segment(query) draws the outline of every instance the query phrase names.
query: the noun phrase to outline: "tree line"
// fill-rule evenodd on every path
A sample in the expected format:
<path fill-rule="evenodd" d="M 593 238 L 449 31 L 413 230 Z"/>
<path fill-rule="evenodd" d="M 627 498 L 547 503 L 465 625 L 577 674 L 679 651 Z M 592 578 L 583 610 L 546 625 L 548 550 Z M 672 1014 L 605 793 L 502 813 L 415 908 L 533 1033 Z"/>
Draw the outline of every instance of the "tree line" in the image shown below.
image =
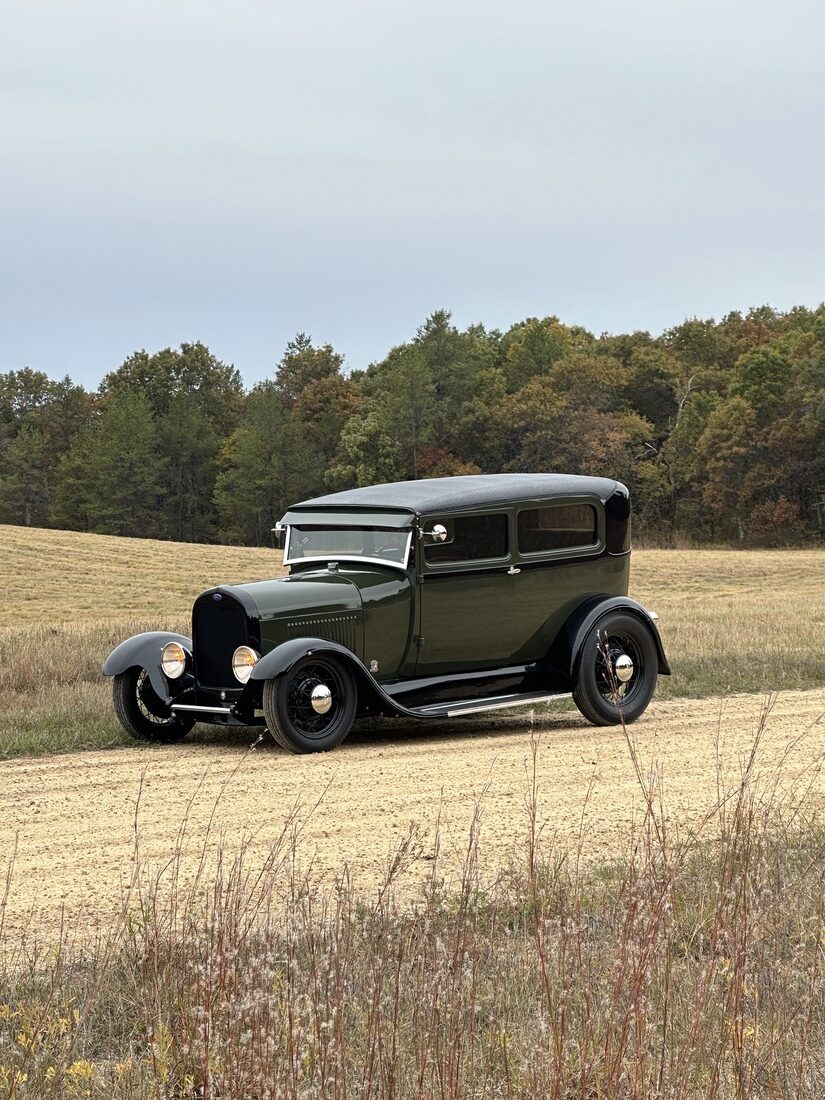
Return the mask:
<path fill-rule="evenodd" d="M 138 350 L 104 378 L 96 391 L 27 368 L 0 373 L 0 522 L 179 540 L 264 544 L 272 526 L 291 503 L 327 491 L 384 481 L 481 472 L 542 471 L 599 474 L 623 479 L 633 493 L 636 534 L 665 545 L 683 540 L 751 545 L 787 545 L 821 541 L 825 532 L 825 306 L 780 312 L 766 306 L 712 320 L 690 319 L 655 337 L 645 332 L 596 335 L 553 317 L 529 318 L 503 332 L 474 324 L 460 331 L 445 309 L 431 314 L 412 337 L 363 370 L 344 371 L 344 357 L 330 345 L 317 346 L 303 333 L 288 344 L 271 377 L 246 391 L 239 373 L 198 342 L 152 354 Z"/>

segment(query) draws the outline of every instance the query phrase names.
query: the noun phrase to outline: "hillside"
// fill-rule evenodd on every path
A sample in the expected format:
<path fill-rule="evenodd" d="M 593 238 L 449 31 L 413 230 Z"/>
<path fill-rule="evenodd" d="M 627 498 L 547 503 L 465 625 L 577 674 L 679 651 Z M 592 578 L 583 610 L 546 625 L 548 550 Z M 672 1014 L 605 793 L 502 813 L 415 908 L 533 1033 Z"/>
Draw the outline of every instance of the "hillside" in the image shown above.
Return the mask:
<path fill-rule="evenodd" d="M 153 615 L 176 618 L 186 615 L 196 594 L 211 585 L 255 580 L 283 573 L 280 550 L 193 544 L 0 525 L 0 585 L 5 597 L 0 606 L 0 627 L 32 623 L 95 622 L 112 619 L 149 618 Z"/>

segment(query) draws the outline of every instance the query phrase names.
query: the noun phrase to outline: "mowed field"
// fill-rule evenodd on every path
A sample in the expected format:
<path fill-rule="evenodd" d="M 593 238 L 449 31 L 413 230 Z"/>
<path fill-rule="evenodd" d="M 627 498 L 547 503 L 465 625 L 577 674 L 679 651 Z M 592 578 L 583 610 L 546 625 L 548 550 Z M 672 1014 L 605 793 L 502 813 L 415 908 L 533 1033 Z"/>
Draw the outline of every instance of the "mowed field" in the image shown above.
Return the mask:
<path fill-rule="evenodd" d="M 143 629 L 176 629 L 188 635 L 191 604 L 199 591 L 216 584 L 249 581 L 283 574 L 280 553 L 271 549 L 194 545 L 5 526 L 0 528 L 0 757 L 130 743 L 112 716 L 109 684 L 99 673 L 104 657 L 120 640 Z M 674 675 L 659 680 L 658 699 L 813 689 L 825 686 L 825 551 L 675 551 L 634 551 L 630 594 L 660 614 L 660 626 Z M 199 727 L 193 738 L 213 737 L 207 727 Z"/>
<path fill-rule="evenodd" d="M 198 727 L 183 745 L 170 748 L 131 744 L 116 724 L 100 664 L 112 645 L 136 630 L 169 627 L 185 631 L 193 597 L 209 585 L 260 579 L 282 573 L 280 554 L 272 550 L 187 545 L 0 526 L 0 755 L 0 852 L 16 851 L 18 884 L 6 919 L 21 919 L 33 907 L 47 923 L 63 906 L 93 922 L 110 911 L 129 872 L 137 804 L 144 856 L 158 861 L 170 852 L 184 818 L 197 839 L 208 823 L 234 841 L 253 832 L 264 848 L 294 810 L 300 822 L 308 856 L 323 876 L 335 876 L 345 863 L 368 884 L 382 877 L 390 849 L 409 828 L 419 832 L 423 870 L 439 819 L 447 848 L 460 853 L 477 803 L 485 816 L 485 857 L 491 869 L 506 859 L 525 823 L 525 797 L 535 738 L 544 835 L 568 842 L 585 822 L 593 857 L 619 849 L 641 810 L 637 772 L 622 730 L 594 730 L 567 702 L 516 715 L 483 716 L 438 725 L 393 721 L 363 725 L 332 755 L 292 758 L 267 741 L 248 753 L 255 734 Z M 825 736 L 825 553 L 814 551 L 648 551 L 634 552 L 631 594 L 657 612 L 675 676 L 661 680 L 657 700 L 631 733 L 643 770 L 661 767 L 670 821 L 682 828 L 696 824 L 746 758 L 768 694 L 780 692 L 767 719 L 758 764 L 783 784 L 807 783 L 819 791 L 819 767 Z"/>

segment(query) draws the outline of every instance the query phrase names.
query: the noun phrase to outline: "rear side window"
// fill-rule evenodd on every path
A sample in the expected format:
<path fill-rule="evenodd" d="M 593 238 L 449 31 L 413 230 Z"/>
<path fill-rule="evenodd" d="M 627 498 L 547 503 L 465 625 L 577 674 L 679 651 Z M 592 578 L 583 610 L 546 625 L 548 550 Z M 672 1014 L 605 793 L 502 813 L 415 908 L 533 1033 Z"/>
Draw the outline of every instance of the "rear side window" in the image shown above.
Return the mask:
<path fill-rule="evenodd" d="M 438 543 L 426 543 L 424 549 L 425 560 L 429 564 L 456 563 L 506 557 L 508 553 L 507 514 L 488 514 L 440 520 L 427 520 L 428 530 L 434 522 L 441 522 L 448 532 L 446 541 Z"/>
<path fill-rule="evenodd" d="M 569 548 L 578 548 L 592 546 L 598 542 L 596 512 L 594 506 L 587 504 L 568 504 L 521 510 L 518 515 L 518 547 L 520 553 L 536 553 Z"/>

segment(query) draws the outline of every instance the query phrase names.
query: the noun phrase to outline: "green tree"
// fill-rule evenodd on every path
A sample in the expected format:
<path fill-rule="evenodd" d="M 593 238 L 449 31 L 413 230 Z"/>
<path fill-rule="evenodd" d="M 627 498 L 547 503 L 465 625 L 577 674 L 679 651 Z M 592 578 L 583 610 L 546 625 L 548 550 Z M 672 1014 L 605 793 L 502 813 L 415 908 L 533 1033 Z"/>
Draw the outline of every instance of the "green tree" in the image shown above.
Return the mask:
<path fill-rule="evenodd" d="M 734 396 L 723 402 L 710 414 L 704 431 L 697 444 L 697 454 L 704 471 L 703 496 L 706 504 L 712 511 L 717 532 L 723 534 L 735 533 L 741 543 L 746 537 L 746 510 L 749 502 L 748 475 L 753 453 L 752 443 L 756 426 L 756 413 L 742 396 Z"/>
<path fill-rule="evenodd" d="M 286 407 L 290 407 L 299 400 L 307 388 L 324 381 L 341 376 L 344 359 L 330 344 L 317 348 L 313 346 L 311 337 L 304 333 L 299 333 L 287 345 L 283 356 L 276 370 L 275 381 L 276 391 Z"/>
<path fill-rule="evenodd" d="M 342 431 L 338 455 L 327 472 L 327 482 L 331 488 L 339 489 L 403 479 L 408 475 L 404 453 L 398 440 L 391 435 L 384 411 L 373 406 L 369 406 L 350 418 Z"/>
<path fill-rule="evenodd" d="M 554 363 L 547 376 L 550 387 L 556 393 L 565 395 L 572 406 L 606 412 L 618 410 L 625 406 L 626 376 L 618 360 L 605 356 L 595 357 L 585 352 L 577 351 L 564 356 Z"/>
<path fill-rule="evenodd" d="M 627 364 L 624 382 L 624 390 L 627 400 L 634 410 L 651 422 L 657 435 L 665 435 L 673 425 L 679 412 L 679 395 L 685 388 L 678 361 L 663 348 L 648 346 L 634 349 Z"/>
<path fill-rule="evenodd" d="M 220 361 L 200 342 L 181 344 L 179 349 L 167 348 L 151 355 L 144 350 L 134 352 L 117 370 L 106 375 L 100 387 L 100 393 L 105 398 L 122 395 L 124 391 L 143 394 L 154 417 L 159 418 L 167 414 L 174 399 L 183 394 L 188 395 L 199 403 L 206 418 L 210 420 L 220 436 L 229 434 L 237 424 L 243 408 L 244 394 L 241 376 L 235 368 Z"/>
<path fill-rule="evenodd" d="M 42 372 L 25 369 L 0 375 L 0 521 L 40 525 L 48 521 L 51 484 L 59 460 L 76 434 L 88 423 L 91 412 L 91 398 L 82 387 L 74 385 L 69 378 L 54 383 Z"/>
<path fill-rule="evenodd" d="M 49 460 L 49 440 L 31 419 L 26 419 L 18 432 L 5 448 L 0 466 L 0 522 L 30 526 L 43 526 L 48 522 L 50 465 Z"/>
<path fill-rule="evenodd" d="M 248 398 L 244 422 L 225 443 L 220 458 L 220 469 L 215 488 L 215 501 L 219 512 L 222 537 L 230 542 L 266 545 L 270 540 L 271 528 L 291 503 L 310 495 L 319 488 L 310 480 L 302 460 L 302 444 L 300 432 L 274 383 L 266 382 L 255 387 Z"/>
<path fill-rule="evenodd" d="M 24 368 L 17 371 L 11 371 L 0 375 L 0 422 L 9 426 L 19 423 L 29 414 L 47 403 L 54 384 L 44 372 Z"/>
<path fill-rule="evenodd" d="M 496 472 L 502 470 L 511 450 L 508 434 L 502 423 L 502 408 L 506 398 L 506 380 L 500 368 L 493 367 L 480 371 L 477 376 L 474 395 L 461 406 L 446 438 L 451 451 L 487 472 Z"/>
<path fill-rule="evenodd" d="M 443 443 L 462 405 L 473 397 L 480 367 L 479 352 L 487 344 L 480 332 L 461 334 L 454 325 L 449 311 L 441 309 L 430 315 L 418 329 L 413 343 L 419 351 L 432 388 L 432 429 L 435 440 Z"/>
<path fill-rule="evenodd" d="M 779 410 L 786 390 L 791 380 L 791 364 L 778 348 L 771 346 L 761 346 L 743 354 L 735 365 L 729 390 L 730 396 L 742 396 L 757 413 L 759 420 L 763 424 Z"/>
<path fill-rule="evenodd" d="M 162 532 L 160 505 L 162 487 L 159 478 L 157 436 L 149 401 L 140 393 L 125 391 L 110 399 L 98 420 L 71 445 L 58 467 L 52 501 L 51 520 L 57 526 L 78 527 L 106 534 L 138 536 L 157 535 Z"/>
<path fill-rule="evenodd" d="M 735 350 L 727 333 L 712 320 L 703 320 L 692 318 L 666 331 L 663 337 L 663 345 L 672 351 L 683 364 L 693 372 L 699 371 L 714 376 L 730 370 L 735 360 Z"/>
<path fill-rule="evenodd" d="M 267 542 L 271 523 L 289 503 L 330 488 L 396 479 L 447 475 L 474 470 L 555 469 L 620 476 L 632 486 L 636 518 L 652 537 L 732 538 L 763 543 L 825 538 L 825 309 L 824 305 L 781 313 L 766 306 L 712 320 L 689 319 L 656 337 L 644 332 L 594 335 L 553 317 L 527 318 L 502 333 L 476 324 L 459 331 L 447 309 L 433 311 L 410 338 L 366 369 L 344 374 L 342 355 L 300 333 L 287 346 L 271 381 L 245 395 L 238 373 L 198 342 L 152 354 L 139 350 L 105 378 L 97 395 L 29 368 L 0 374 L 0 521 L 40 523 L 191 539 Z"/>
<path fill-rule="evenodd" d="M 421 447 L 433 439 L 436 416 L 435 385 L 425 357 L 417 347 L 406 347 L 396 350 L 379 407 L 387 435 L 398 441 L 403 456 L 406 476 L 413 479 L 419 477 L 419 454 Z"/>
<path fill-rule="evenodd" d="M 575 348 L 571 332 L 554 316 L 541 319 L 530 318 L 513 326 L 501 341 L 501 348 L 504 356 L 503 367 L 509 391 L 513 392 L 522 388 L 530 379 L 547 373 L 556 362 Z"/>
<path fill-rule="evenodd" d="M 171 400 L 167 412 L 159 418 L 156 426 L 157 452 L 155 458 L 158 482 L 162 486 L 161 525 L 164 536 L 180 541 L 207 541 L 215 537 L 217 515 L 213 498 L 220 441 L 218 433 L 199 402 L 188 393 L 179 393 Z"/>

